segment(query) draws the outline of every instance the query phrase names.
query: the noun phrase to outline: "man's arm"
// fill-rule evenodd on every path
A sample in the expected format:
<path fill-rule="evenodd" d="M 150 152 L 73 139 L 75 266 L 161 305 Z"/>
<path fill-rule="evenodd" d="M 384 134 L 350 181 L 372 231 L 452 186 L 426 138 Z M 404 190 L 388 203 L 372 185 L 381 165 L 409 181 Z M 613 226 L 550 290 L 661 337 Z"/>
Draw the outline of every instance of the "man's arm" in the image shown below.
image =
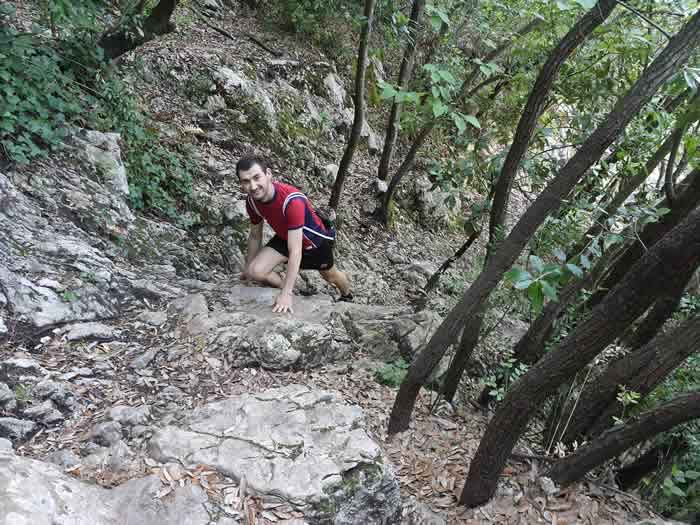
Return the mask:
<path fill-rule="evenodd" d="M 251 224 L 250 230 L 247 243 L 246 262 L 246 268 L 244 269 L 243 276 L 247 278 L 248 267 L 255 256 L 260 251 L 262 242 L 263 230 L 263 223 L 262 221 L 257 224 Z"/>
<path fill-rule="evenodd" d="M 273 309 L 274 312 L 293 312 L 292 305 L 292 294 L 295 282 L 299 272 L 302 256 L 302 247 L 303 231 L 301 227 L 293 230 L 288 231 L 287 245 L 289 254 L 287 264 L 287 272 L 283 284 L 282 289 L 275 302 Z"/>

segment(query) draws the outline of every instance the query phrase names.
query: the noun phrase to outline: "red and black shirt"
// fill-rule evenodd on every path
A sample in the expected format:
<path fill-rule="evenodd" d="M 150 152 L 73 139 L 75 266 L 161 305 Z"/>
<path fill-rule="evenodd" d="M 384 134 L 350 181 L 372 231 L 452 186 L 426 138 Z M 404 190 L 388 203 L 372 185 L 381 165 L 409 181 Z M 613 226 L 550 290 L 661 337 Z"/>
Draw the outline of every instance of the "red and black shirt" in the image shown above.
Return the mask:
<path fill-rule="evenodd" d="M 279 238 L 287 240 L 289 230 L 303 228 L 303 249 L 310 249 L 319 247 L 325 241 L 334 240 L 334 232 L 327 229 L 314 210 L 307 197 L 293 186 L 279 182 L 273 181 L 274 195 L 270 201 L 266 202 L 256 201 L 249 195 L 246 201 L 247 212 L 253 224 L 258 224 L 265 219 Z"/>

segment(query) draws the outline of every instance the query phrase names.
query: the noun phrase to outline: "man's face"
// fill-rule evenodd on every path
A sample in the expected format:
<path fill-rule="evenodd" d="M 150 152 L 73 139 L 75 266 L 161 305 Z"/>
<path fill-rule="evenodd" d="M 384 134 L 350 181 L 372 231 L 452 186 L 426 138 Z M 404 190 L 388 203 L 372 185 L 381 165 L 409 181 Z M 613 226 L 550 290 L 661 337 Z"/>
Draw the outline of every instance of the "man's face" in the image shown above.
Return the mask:
<path fill-rule="evenodd" d="M 272 175 L 270 169 L 264 170 L 258 164 L 254 164 L 249 170 L 243 170 L 239 171 L 239 180 L 242 192 L 252 196 L 256 201 L 268 201 L 273 197 L 274 191 L 272 183 Z"/>

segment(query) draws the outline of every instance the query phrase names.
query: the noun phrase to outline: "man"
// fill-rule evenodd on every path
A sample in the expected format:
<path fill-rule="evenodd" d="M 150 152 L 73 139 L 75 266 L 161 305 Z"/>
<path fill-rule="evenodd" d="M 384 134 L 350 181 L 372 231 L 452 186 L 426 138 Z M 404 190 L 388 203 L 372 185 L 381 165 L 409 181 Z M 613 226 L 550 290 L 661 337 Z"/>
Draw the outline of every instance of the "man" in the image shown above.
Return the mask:
<path fill-rule="evenodd" d="M 293 312 L 292 300 L 293 287 L 300 269 L 318 269 L 322 277 L 340 291 L 341 300 L 352 300 L 350 284 L 346 275 L 335 267 L 332 242 L 336 233 L 324 224 L 315 211 L 308 198 L 296 188 L 273 180 L 271 171 L 263 158 L 252 156 L 244 156 L 237 162 L 236 171 L 243 192 L 247 194 L 246 207 L 252 224 L 247 244 L 246 267 L 242 276 L 281 289 L 273 306 L 273 312 Z M 263 221 L 268 221 L 276 235 L 262 248 Z M 284 279 L 273 270 L 278 264 L 287 262 L 287 272 Z"/>

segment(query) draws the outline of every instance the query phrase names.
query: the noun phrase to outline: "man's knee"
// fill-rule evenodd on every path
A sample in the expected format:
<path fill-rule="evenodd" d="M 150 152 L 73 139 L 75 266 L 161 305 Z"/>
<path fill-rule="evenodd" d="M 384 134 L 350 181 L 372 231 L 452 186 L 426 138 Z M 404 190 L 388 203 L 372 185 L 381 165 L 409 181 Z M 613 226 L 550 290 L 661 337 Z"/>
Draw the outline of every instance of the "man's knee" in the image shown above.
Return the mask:
<path fill-rule="evenodd" d="M 264 265 L 254 259 L 254 260 L 250 262 L 246 268 L 246 275 L 251 279 L 260 282 L 265 282 L 266 278 L 269 273 Z"/>

